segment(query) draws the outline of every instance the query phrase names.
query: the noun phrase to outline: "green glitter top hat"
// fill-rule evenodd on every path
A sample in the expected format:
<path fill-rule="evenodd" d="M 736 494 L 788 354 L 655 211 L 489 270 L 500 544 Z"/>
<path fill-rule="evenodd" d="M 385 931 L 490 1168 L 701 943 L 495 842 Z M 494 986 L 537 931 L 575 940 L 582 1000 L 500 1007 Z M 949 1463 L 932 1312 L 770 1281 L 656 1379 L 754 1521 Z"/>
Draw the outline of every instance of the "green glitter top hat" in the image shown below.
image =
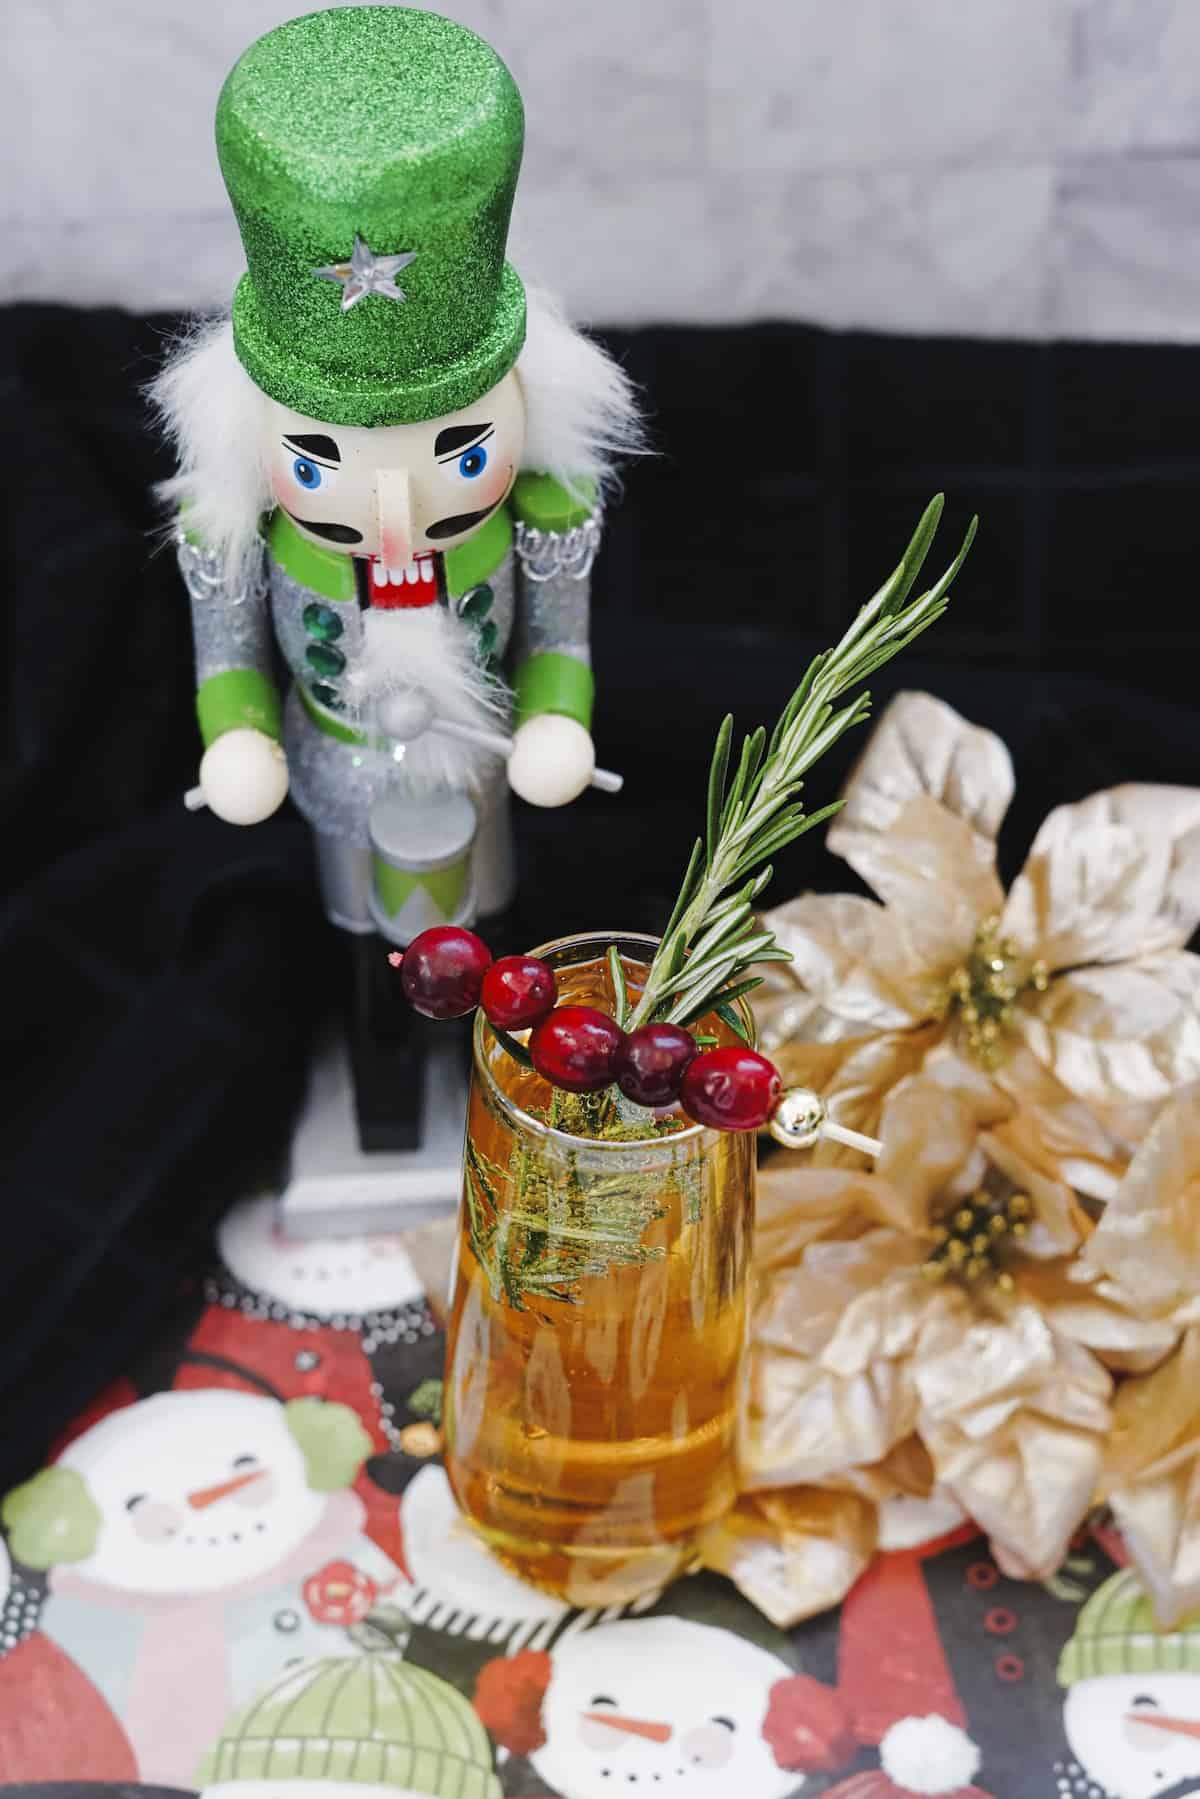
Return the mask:
<path fill-rule="evenodd" d="M 503 255 L 523 141 L 523 107 L 509 70 L 489 46 L 465 28 L 438 15 L 390 5 L 335 8 L 292 20 L 257 40 L 236 63 L 220 95 L 215 129 L 221 166 L 249 262 L 232 304 L 235 351 L 256 385 L 293 410 L 336 424 L 371 426 L 432 419 L 468 406 L 514 366 L 525 329 L 525 290 Z"/>

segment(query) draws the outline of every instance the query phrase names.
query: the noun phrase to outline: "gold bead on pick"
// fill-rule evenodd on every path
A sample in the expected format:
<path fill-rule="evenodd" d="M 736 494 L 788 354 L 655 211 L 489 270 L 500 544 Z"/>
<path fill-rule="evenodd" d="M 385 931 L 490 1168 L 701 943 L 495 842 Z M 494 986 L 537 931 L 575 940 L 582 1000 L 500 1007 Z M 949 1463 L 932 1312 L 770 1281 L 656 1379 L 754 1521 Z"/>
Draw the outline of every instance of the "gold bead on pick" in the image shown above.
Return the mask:
<path fill-rule="evenodd" d="M 770 1134 L 784 1147 L 792 1149 L 806 1149 L 815 1146 L 819 1139 L 826 1115 L 825 1105 L 817 1093 L 803 1088 L 793 1088 L 784 1093 L 769 1122 Z"/>

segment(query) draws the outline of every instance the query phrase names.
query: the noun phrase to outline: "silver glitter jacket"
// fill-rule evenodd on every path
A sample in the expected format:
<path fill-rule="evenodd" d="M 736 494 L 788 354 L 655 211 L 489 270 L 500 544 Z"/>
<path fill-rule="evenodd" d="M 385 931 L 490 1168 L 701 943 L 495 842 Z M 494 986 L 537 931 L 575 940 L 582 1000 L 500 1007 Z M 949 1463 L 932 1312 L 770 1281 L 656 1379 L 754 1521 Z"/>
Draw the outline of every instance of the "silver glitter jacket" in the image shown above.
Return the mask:
<path fill-rule="evenodd" d="M 244 592 L 230 592 L 213 556 L 180 532 L 177 558 L 191 602 L 199 715 L 206 745 L 224 731 L 245 723 L 281 736 L 288 756 L 290 791 L 301 813 L 320 832 L 365 844 L 371 804 L 402 778 L 403 748 L 374 733 L 369 739 L 351 725 L 343 694 L 353 690 L 364 656 L 364 620 L 369 604 L 368 565 L 305 540 L 280 510 L 266 522 L 261 574 Z M 518 517 L 511 501 L 466 542 L 442 557 L 444 588 L 440 603 L 477 634 L 477 654 L 499 676 L 510 670 L 519 697 L 524 679 L 532 678 L 522 718 L 544 711 L 564 711 L 590 724 L 590 573 L 600 539 L 600 517 L 593 513 L 562 531 L 545 530 Z M 275 682 L 276 649 L 293 680 L 280 723 Z"/>

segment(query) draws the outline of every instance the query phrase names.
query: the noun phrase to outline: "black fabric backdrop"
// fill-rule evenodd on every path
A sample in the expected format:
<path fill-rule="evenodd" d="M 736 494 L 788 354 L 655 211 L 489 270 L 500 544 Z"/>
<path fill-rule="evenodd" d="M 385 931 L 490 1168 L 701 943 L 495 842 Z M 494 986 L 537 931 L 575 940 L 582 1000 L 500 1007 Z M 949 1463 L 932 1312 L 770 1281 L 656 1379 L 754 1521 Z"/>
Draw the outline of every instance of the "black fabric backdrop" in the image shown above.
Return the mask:
<path fill-rule="evenodd" d="M 628 779 L 619 799 L 590 794 L 564 815 L 517 810 L 526 939 L 597 925 L 651 928 L 664 922 L 696 826 L 708 748 L 726 708 L 745 726 L 772 719 L 804 665 L 888 571 L 931 492 L 948 494 L 939 567 L 976 509 L 982 530 L 947 617 L 901 667 L 875 682 L 877 712 L 898 684 L 929 689 L 1010 742 L 1020 784 L 1000 841 L 1004 873 L 1011 876 L 1047 808 L 1122 780 L 1200 782 L 1194 691 L 1200 635 L 1195 596 L 1197 359 L 1195 350 L 895 339 L 776 325 L 737 329 L 654 329 L 609 338 L 645 391 L 659 456 L 631 470 L 594 579 L 600 758 Z M 157 364 L 171 321 L 30 305 L 0 313 L 7 703 L 1 797 L 7 872 L 0 949 L 5 1109 L 0 1270 L 0 1488 L 41 1462 L 54 1434 L 160 1325 L 223 1208 L 280 1154 L 302 1082 L 310 1023 L 343 980 L 339 948 L 317 915 L 306 830 L 291 811 L 247 833 L 181 807 L 196 765 L 187 605 L 169 553 L 153 554 L 151 483 L 167 471 L 138 392 Z M 780 859 L 773 901 L 801 889 L 854 884 L 813 833 Z M 834 794 L 852 753 L 843 745 L 813 782 L 813 804 Z"/>

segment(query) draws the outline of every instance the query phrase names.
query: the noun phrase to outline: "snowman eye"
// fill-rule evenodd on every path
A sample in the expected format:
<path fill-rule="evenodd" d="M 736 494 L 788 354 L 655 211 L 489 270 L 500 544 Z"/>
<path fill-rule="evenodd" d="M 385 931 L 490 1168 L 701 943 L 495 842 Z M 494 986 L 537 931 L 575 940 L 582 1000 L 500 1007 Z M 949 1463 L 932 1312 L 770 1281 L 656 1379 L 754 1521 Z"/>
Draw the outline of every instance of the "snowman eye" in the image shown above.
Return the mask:
<path fill-rule="evenodd" d="M 722 1726 L 732 1733 L 737 1728 L 732 1720 L 722 1715 L 711 1717 L 710 1722 Z"/>
<path fill-rule="evenodd" d="M 617 1702 L 612 1697 L 605 1695 L 598 1695 L 593 1697 L 590 1703 L 593 1706 L 604 1705 L 615 1706 Z"/>
<path fill-rule="evenodd" d="M 1130 1703 L 1134 1706 L 1138 1706 L 1149 1707 L 1155 1709 L 1159 1709 L 1158 1701 L 1149 1695 L 1142 1694 L 1134 1697 Z"/>
<path fill-rule="evenodd" d="M 132 1512 L 149 1497 L 144 1493 L 138 1493 L 129 1497 L 125 1502 L 125 1510 Z"/>
<path fill-rule="evenodd" d="M 233 1459 L 232 1466 L 236 1468 L 256 1464 L 258 1459 L 255 1455 L 249 1454 L 243 1454 Z"/>

